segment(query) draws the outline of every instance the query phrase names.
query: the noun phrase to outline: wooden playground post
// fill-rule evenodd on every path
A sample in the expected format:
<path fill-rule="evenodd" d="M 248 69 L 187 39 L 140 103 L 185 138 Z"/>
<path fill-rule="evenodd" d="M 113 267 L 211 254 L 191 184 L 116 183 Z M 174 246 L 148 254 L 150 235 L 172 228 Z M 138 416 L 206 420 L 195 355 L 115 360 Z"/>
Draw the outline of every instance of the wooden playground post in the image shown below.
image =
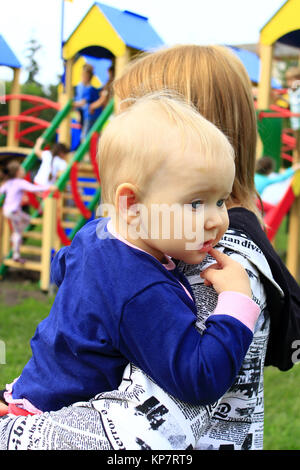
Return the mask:
<path fill-rule="evenodd" d="M 1 224 L 0 228 L 2 237 L 1 238 L 1 245 L 0 252 L 1 258 L 5 256 L 9 253 L 11 247 L 10 242 L 11 233 L 8 221 L 3 215 L 3 210 L 1 207 L 1 216 L 0 214 L 1 219 Z"/>
<path fill-rule="evenodd" d="M 260 44 L 260 60 L 261 66 L 260 75 L 260 79 L 258 91 L 258 109 L 264 110 L 269 108 L 270 104 L 271 82 L 272 69 L 273 51 L 273 45 Z"/>
<path fill-rule="evenodd" d="M 45 291 L 49 289 L 50 279 L 51 250 L 54 246 L 55 235 L 56 231 L 56 199 L 52 197 L 47 197 L 44 201 L 43 221 L 42 236 L 42 243 L 41 266 L 41 273 L 40 284 L 41 290 Z"/>
<path fill-rule="evenodd" d="M 14 146 L 18 146 L 18 141 L 15 137 L 16 131 L 18 127 L 18 123 L 11 120 L 8 122 L 7 147 Z M 19 79 L 21 70 L 20 68 L 14 68 L 14 74 L 11 91 L 11 94 L 20 94 L 20 83 Z M 9 103 L 9 116 L 16 116 L 20 114 L 20 99 L 12 99 Z"/>
<path fill-rule="evenodd" d="M 59 100 L 61 105 L 61 109 L 66 105 L 69 100 L 73 98 L 72 77 L 72 71 L 73 61 L 74 60 L 70 59 L 66 61 L 65 74 L 65 84 L 64 91 L 60 95 Z M 70 121 L 71 122 L 69 113 L 64 119 L 60 125 L 59 130 L 59 141 L 70 147 L 71 143 Z"/>
<path fill-rule="evenodd" d="M 8 223 L 6 219 L 3 214 L 3 209 L 4 208 L 0 207 L 0 241 L 1 239 L 0 248 L 0 259 L 1 261 L 5 255 L 9 252 L 10 248 L 10 232 Z"/>
<path fill-rule="evenodd" d="M 299 278 L 299 247 L 300 225 L 300 197 L 296 196 L 295 200 L 291 208 L 290 215 L 288 235 L 287 258 L 286 264 L 288 269 L 294 277 L 298 280 Z M 300 129 L 296 133 L 296 147 L 293 153 L 293 163 L 300 163 Z"/>

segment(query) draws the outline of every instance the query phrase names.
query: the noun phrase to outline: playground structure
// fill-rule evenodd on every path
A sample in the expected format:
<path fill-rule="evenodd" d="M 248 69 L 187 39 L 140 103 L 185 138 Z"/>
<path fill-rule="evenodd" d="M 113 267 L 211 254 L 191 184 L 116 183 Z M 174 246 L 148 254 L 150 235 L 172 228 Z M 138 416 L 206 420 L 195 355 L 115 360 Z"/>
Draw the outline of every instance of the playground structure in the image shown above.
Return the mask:
<path fill-rule="evenodd" d="M 28 179 L 38 159 L 32 150 L 33 142 L 27 139 L 31 131 L 41 130 L 46 145 L 51 143 L 58 135 L 60 141 L 73 148 L 73 138 L 72 129 L 77 128 L 71 118 L 73 90 L 79 81 L 82 65 L 86 62 L 91 63 L 97 71 L 94 78 L 94 85 L 98 87 L 105 83 L 108 66 L 113 63 L 116 77 L 121 75 L 128 62 L 139 53 L 156 49 L 164 44 L 150 25 L 147 18 L 128 11 L 121 11 L 96 2 L 88 11 L 80 23 L 62 46 L 62 54 L 65 64 L 64 82 L 59 85 L 59 98 L 58 103 L 36 97 L 20 94 L 19 75 L 21 65 L 3 40 L 6 50 L 6 63 L 1 63 L 13 68 L 14 74 L 11 94 L 6 96 L 9 106 L 9 116 L 0 118 L 1 132 L 7 135 L 7 146 L 0 149 L 0 156 L 13 157 L 21 155 Z M 95 217 L 95 210 L 100 201 L 101 189 L 96 159 L 96 151 L 99 134 L 114 110 L 116 104 L 113 98 L 96 121 L 86 138 L 73 153 L 66 169 L 56 183 L 57 191 L 41 200 L 28 193 L 29 200 L 34 212 L 31 223 L 25 232 L 21 253 L 28 258 L 23 266 L 11 260 L 10 239 L 10 227 L 6 219 L 0 216 L 0 229 L 1 233 L 0 256 L 3 260 L 0 269 L 0 276 L 3 276 L 8 268 L 28 269 L 40 272 L 40 286 L 42 290 L 48 291 L 51 254 L 62 246 L 70 244 L 77 231 L 89 220 Z M 298 138 L 287 129 L 282 129 L 283 118 L 292 116 L 289 110 L 270 105 L 269 100 L 271 89 L 275 82 L 271 82 L 271 60 L 266 51 L 270 52 L 273 43 L 267 44 L 270 40 L 275 41 L 280 37 L 273 33 L 269 23 L 274 23 L 275 31 L 279 24 L 274 16 L 261 32 L 261 73 L 257 106 L 258 130 L 262 140 L 264 153 L 272 156 L 276 163 L 276 170 L 280 167 L 283 159 L 290 161 L 299 161 Z M 290 213 L 289 239 L 287 253 L 287 265 L 293 275 L 298 276 L 299 225 L 300 221 L 299 201 L 300 187 L 298 174 L 280 203 L 269 211 L 265 218 L 268 238 L 272 241 L 284 217 Z M 39 112 L 47 107 L 52 107 L 57 112 L 52 122 L 44 121 L 38 117 Z M 25 112 L 20 112 L 22 99 L 29 102 L 34 106 Z M 276 15 L 286 14 L 284 7 L 296 6 L 296 2 L 289 0 Z M 26 122 L 33 125 L 25 130 L 19 130 L 19 122 Z M 7 129 L 2 125 L 7 121 Z M 85 161 L 88 154 L 90 161 Z"/>
<path fill-rule="evenodd" d="M 257 107 L 259 112 L 269 113 L 274 112 L 268 118 L 280 119 L 284 117 L 291 117 L 292 114 L 288 111 L 271 105 L 271 82 L 274 46 L 276 42 L 278 42 L 296 47 L 300 47 L 300 6 L 298 0 L 288 0 L 282 6 L 272 17 L 261 30 L 259 42 L 261 65 L 260 81 L 259 82 Z M 282 212 L 277 215 L 281 221 L 284 215 L 289 211 L 289 231 L 286 264 L 291 273 L 297 278 L 299 266 L 299 246 L 300 224 L 300 210 L 299 175 L 296 175 L 293 183 L 284 197 L 286 204 L 282 204 Z M 290 154 L 285 150 L 293 150 L 292 159 L 293 163 L 300 162 L 300 135 L 298 130 L 292 136 L 287 132 L 283 133 L 283 156 L 286 158 Z M 279 224 L 277 218 L 275 223 Z"/>
<path fill-rule="evenodd" d="M 147 18 L 128 11 L 121 11 L 96 2 L 89 10 L 75 30 L 63 45 L 62 53 L 65 64 L 65 71 L 63 83 L 59 85 L 59 103 L 54 103 L 34 97 L 21 95 L 17 71 L 12 94 L 5 97 L 8 102 L 13 104 L 9 107 L 9 116 L 1 117 L 0 124 L 8 122 L 11 139 L 4 148 L 0 148 L 0 155 L 11 156 L 21 155 L 24 159 L 22 165 L 30 179 L 30 172 L 36 164 L 37 158 L 27 137 L 30 132 L 30 128 L 20 132 L 18 126 L 21 121 L 33 124 L 31 131 L 41 130 L 46 145 L 51 143 L 58 133 L 59 140 L 72 148 L 72 134 L 71 130 L 74 125 L 71 120 L 72 103 L 74 86 L 78 84 L 81 68 L 85 61 L 103 70 L 95 78 L 97 86 L 105 81 L 105 73 L 109 64 L 113 63 L 115 67 L 115 76 L 121 74 L 128 61 L 136 54 L 154 49 L 163 44 L 161 40 L 149 23 Z M 70 244 L 77 231 L 89 220 L 95 217 L 95 211 L 100 199 L 100 180 L 96 160 L 96 151 L 99 133 L 113 112 L 115 104 L 113 98 L 99 116 L 85 139 L 73 153 L 66 169 L 56 182 L 57 192 L 48 194 L 41 200 L 29 194 L 30 203 L 34 210 L 30 225 L 25 231 L 21 253 L 27 258 L 25 264 L 21 265 L 13 261 L 10 246 L 10 225 L 0 212 L 0 224 L 1 238 L 0 255 L 3 260 L 0 269 L 0 277 L 4 276 L 8 268 L 28 269 L 40 272 L 40 288 L 45 291 L 49 290 L 51 254 L 62 246 Z M 51 123 L 38 119 L 37 114 L 46 106 L 53 106 L 58 112 Z M 22 100 L 27 100 L 35 105 L 25 113 L 20 113 L 20 104 Z M 28 147 L 18 145 L 25 139 Z M 12 66 L 6 61 L 2 61 L 2 65 Z M 88 154 L 90 161 L 83 161 Z M 0 207 L 4 200 L 0 198 Z M 16 58 L 18 69 L 20 65 Z"/>

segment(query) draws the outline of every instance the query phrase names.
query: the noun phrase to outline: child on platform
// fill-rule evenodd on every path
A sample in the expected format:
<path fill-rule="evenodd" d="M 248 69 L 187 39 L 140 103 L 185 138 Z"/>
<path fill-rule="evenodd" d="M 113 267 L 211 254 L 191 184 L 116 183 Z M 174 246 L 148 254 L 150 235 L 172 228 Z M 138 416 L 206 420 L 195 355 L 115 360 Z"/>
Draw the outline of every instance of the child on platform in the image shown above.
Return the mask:
<path fill-rule="evenodd" d="M 127 110 L 119 115 L 106 127 L 100 142 L 100 170 L 102 185 L 102 203 L 111 210 L 111 218 L 90 221 L 76 235 L 71 245 L 60 250 L 53 260 L 52 279 L 60 286 L 49 316 L 39 325 L 31 344 L 33 355 L 20 376 L 2 395 L 10 407 L 19 407 L 20 414 L 54 410 L 78 401 L 91 398 L 97 393 L 116 389 L 120 384 L 125 367 L 130 361 L 139 367 L 167 392 L 180 399 L 195 404 L 213 403 L 223 395 L 235 378 L 252 339 L 254 326 L 259 314 L 259 307 L 252 301 L 249 278 L 241 265 L 213 248 L 218 243 L 228 226 L 228 216 L 225 203 L 231 192 L 235 171 L 233 148 L 225 136 L 191 107 L 176 97 L 156 93 L 140 99 Z M 177 269 L 171 258 L 179 259 L 191 264 L 199 264 L 209 252 L 216 260 L 216 266 L 202 273 L 206 284 L 212 285 L 220 296 L 214 313 L 207 319 L 205 331 L 201 334 L 195 329 L 196 309 L 191 288 L 184 276 Z"/>
<path fill-rule="evenodd" d="M 37 173 L 34 178 L 34 183 L 42 185 L 54 185 L 60 173 L 62 173 L 67 167 L 67 157 L 70 150 L 64 143 L 57 142 L 52 145 L 51 149 L 47 150 L 43 150 L 42 147 L 45 142 L 42 136 L 37 139 L 34 147 L 34 151 L 38 159 L 41 160 L 41 163 Z"/>
<path fill-rule="evenodd" d="M 20 255 L 20 248 L 22 240 L 22 235 L 25 228 L 30 224 L 30 215 L 22 210 L 22 199 L 25 191 L 39 193 L 49 190 L 54 189 L 54 187 L 47 185 L 39 185 L 30 183 L 24 179 L 25 173 L 23 168 L 18 161 L 12 161 L 7 165 L 6 180 L 0 188 L 0 194 L 5 194 L 5 198 L 3 208 L 3 212 L 5 217 L 10 220 L 12 227 L 12 233 L 11 237 L 13 253 L 13 260 L 17 262 L 24 263 L 25 261 Z"/>

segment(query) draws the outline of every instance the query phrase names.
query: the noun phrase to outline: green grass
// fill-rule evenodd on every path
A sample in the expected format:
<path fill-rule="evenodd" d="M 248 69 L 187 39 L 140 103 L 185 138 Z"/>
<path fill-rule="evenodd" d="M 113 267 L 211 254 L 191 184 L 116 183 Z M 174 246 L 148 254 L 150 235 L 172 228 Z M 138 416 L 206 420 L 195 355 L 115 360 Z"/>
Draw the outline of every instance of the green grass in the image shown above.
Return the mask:
<path fill-rule="evenodd" d="M 31 355 L 31 351 L 29 342 L 32 337 L 39 322 L 48 315 L 54 299 L 47 296 L 39 291 L 37 283 L 21 283 L 17 284 L 13 283 L 13 288 L 6 282 L 0 282 L 0 339 L 5 345 L 5 364 L 0 363 L 0 389 L 4 388 L 5 384 L 10 382 L 19 375 Z M 2 358 L 0 362 L 4 362 Z"/>
<path fill-rule="evenodd" d="M 282 372 L 272 367 L 265 368 L 265 417 L 264 450 L 299 450 L 300 446 L 300 402 L 299 395 L 300 373 L 300 364 L 296 364 L 290 371 Z"/>
<path fill-rule="evenodd" d="M 6 364 L 0 364 L 0 389 L 19 375 L 31 355 L 29 342 L 35 331 L 37 324 L 48 315 L 54 298 L 41 293 L 38 289 L 38 283 L 12 283 L 8 281 L 0 283 L 0 340 L 5 341 L 6 351 Z M 265 417 L 264 450 L 295 450 L 300 448 L 300 402 L 299 395 L 300 373 L 300 364 L 287 372 L 281 372 L 272 367 L 265 368 Z"/>

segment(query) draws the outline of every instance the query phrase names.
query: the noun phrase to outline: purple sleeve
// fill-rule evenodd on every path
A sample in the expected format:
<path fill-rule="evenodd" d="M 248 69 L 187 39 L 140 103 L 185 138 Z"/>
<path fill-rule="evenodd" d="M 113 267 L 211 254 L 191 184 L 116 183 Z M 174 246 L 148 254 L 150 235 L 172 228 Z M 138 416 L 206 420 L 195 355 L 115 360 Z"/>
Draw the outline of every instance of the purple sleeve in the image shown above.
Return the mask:
<path fill-rule="evenodd" d="M 41 185 L 33 184 L 25 180 L 21 180 L 20 187 L 21 190 L 32 192 L 41 192 L 45 191 L 49 189 L 49 185 Z"/>
<path fill-rule="evenodd" d="M 6 183 L 5 183 L 1 185 L 0 188 L 0 192 L 1 194 L 5 192 L 6 190 Z"/>

